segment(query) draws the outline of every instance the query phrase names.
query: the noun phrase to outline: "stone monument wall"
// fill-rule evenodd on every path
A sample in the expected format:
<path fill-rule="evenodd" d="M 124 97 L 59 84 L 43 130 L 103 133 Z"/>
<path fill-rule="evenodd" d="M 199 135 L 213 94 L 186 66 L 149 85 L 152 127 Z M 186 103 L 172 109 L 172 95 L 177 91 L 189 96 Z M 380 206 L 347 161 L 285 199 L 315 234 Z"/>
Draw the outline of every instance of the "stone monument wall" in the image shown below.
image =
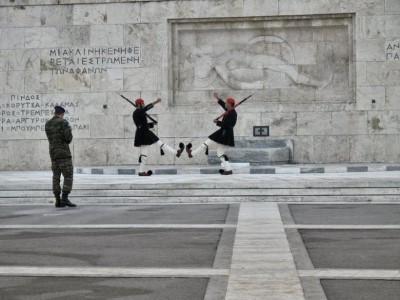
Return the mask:
<path fill-rule="evenodd" d="M 160 123 L 153 131 L 166 143 L 175 147 L 181 142 L 199 144 L 216 129 L 212 120 L 223 112 L 211 97 L 216 90 L 223 97 L 232 96 L 239 100 L 253 93 L 250 99 L 237 109 L 239 117 L 235 130 L 237 140 L 293 140 L 293 161 L 297 163 L 372 162 L 400 162 L 400 0 L 326 0 L 320 1 L 300 0 L 162 1 L 100 0 L 1 0 L 0 5 L 0 170 L 48 170 L 50 163 L 44 125 L 52 115 L 54 105 L 61 104 L 67 109 L 66 117 L 73 128 L 74 139 L 71 147 L 75 166 L 118 165 L 137 164 L 139 150 L 133 146 L 134 129 L 132 118 L 133 107 L 116 93 L 122 94 L 132 100 L 140 96 L 148 103 L 161 96 L 162 101 L 149 112 Z M 171 164 L 208 163 L 205 156 L 192 161 L 185 157 L 178 159 L 160 155 L 158 149 L 153 147 L 149 164 Z M 253 126 L 269 126 L 269 137 L 253 137 Z"/>

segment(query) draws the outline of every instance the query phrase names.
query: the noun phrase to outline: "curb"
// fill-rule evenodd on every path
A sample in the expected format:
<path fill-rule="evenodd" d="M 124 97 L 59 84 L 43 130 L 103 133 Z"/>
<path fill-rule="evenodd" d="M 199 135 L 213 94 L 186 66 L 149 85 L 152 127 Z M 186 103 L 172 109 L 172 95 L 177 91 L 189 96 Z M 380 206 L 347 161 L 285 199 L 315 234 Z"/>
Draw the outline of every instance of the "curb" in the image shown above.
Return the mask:
<path fill-rule="evenodd" d="M 234 173 L 243 174 L 309 174 L 314 173 L 318 174 L 325 173 L 340 173 L 363 172 L 375 172 L 400 171 L 400 164 L 370 165 L 284 165 L 252 166 L 246 163 L 240 164 L 231 163 Z M 186 166 L 188 165 L 180 166 L 172 165 L 170 166 L 158 166 L 152 168 L 154 175 L 169 175 L 192 174 L 218 174 L 219 166 Z M 138 172 L 138 166 L 100 166 L 98 167 L 78 167 L 74 168 L 74 173 L 79 174 L 106 175 L 136 175 Z"/>

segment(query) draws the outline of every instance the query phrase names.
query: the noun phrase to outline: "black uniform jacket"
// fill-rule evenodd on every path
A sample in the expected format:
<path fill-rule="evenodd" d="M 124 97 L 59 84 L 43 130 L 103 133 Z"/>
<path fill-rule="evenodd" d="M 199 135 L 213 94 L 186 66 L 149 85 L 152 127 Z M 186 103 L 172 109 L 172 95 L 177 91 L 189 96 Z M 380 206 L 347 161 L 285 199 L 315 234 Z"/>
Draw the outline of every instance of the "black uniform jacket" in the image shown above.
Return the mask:
<path fill-rule="evenodd" d="M 220 144 L 221 144 L 234 147 L 235 146 L 234 139 L 234 133 L 233 129 L 236 123 L 237 119 L 237 114 L 235 110 L 233 108 L 228 114 L 223 117 L 221 121 L 217 121 L 216 125 L 220 127 L 222 127 L 221 128 L 209 136 L 210 139 Z M 219 99 L 218 104 L 220 105 L 226 110 L 224 101 L 223 101 Z"/>
<path fill-rule="evenodd" d="M 135 147 L 139 147 L 143 145 L 150 145 L 158 141 L 160 139 L 149 129 L 149 125 L 147 122 L 146 110 L 147 111 L 154 107 L 153 106 L 152 104 L 148 104 L 143 108 L 137 108 L 133 113 L 132 117 L 137 129 L 136 129 L 134 145 Z"/>

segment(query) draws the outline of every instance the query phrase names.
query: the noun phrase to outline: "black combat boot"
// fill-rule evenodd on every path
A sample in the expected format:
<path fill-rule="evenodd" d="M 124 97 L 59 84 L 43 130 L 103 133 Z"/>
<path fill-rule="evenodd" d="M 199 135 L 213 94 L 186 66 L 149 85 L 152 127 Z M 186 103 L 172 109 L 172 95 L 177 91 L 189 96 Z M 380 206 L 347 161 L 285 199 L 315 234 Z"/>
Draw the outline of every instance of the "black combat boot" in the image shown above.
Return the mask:
<path fill-rule="evenodd" d="M 70 207 L 76 207 L 77 205 L 72 203 L 72 202 L 69 201 L 68 196 L 69 192 L 64 192 L 64 191 L 62 192 L 61 207 L 67 206 Z"/>
<path fill-rule="evenodd" d="M 61 203 L 61 198 L 60 193 L 54 193 L 56 201 L 55 202 L 55 207 L 63 207 L 66 206 Z"/>

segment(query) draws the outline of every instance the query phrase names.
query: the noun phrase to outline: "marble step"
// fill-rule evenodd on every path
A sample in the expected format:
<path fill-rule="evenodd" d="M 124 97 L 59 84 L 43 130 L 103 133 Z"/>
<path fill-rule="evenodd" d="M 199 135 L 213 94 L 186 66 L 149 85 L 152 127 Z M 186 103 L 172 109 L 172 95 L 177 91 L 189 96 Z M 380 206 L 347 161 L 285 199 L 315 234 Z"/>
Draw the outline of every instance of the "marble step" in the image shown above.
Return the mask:
<path fill-rule="evenodd" d="M 182 198 L 193 197 L 258 197 L 281 196 L 328 196 L 381 195 L 400 195 L 400 187 L 363 188 L 343 188 L 339 187 L 323 188 L 309 188 L 255 188 L 251 189 L 247 188 L 225 189 L 154 189 L 85 189 L 74 189 L 70 197 L 80 197 L 84 198 L 95 197 L 120 197 L 118 198 L 128 197 L 132 198 L 139 197 L 178 197 Z M 0 191 L 0 198 L 34 198 L 53 197 L 52 191 L 48 189 L 46 190 L 4 190 Z"/>
<path fill-rule="evenodd" d="M 298 174 L 341 173 L 364 172 L 400 171 L 400 164 L 375 164 L 371 165 L 365 164 L 342 164 L 332 165 L 316 164 L 312 165 L 292 164 L 263 164 L 259 165 L 254 163 L 245 162 L 239 163 L 231 162 L 231 166 L 235 174 Z M 211 166 L 195 165 L 167 165 L 149 166 L 153 171 L 154 175 L 175 175 L 198 174 L 218 174 L 219 164 Z M 138 165 L 133 166 L 105 166 L 83 167 L 75 167 L 73 171 L 77 174 L 108 175 L 137 175 L 138 171 Z"/>
<path fill-rule="evenodd" d="M 270 195 L 268 196 L 205 196 L 201 197 L 197 196 L 189 197 L 176 196 L 168 197 L 86 197 L 77 197 L 71 196 L 70 199 L 75 203 L 80 205 L 103 204 L 126 205 L 135 203 L 144 204 L 193 204 L 216 203 L 230 203 L 253 202 L 284 202 L 307 203 L 399 203 L 400 195 L 343 195 L 339 196 L 291 195 Z M 24 205 L 31 204 L 35 205 L 48 204 L 54 204 L 54 198 L 50 197 L 25 197 L 21 198 L 0 198 L 0 205 Z"/>

